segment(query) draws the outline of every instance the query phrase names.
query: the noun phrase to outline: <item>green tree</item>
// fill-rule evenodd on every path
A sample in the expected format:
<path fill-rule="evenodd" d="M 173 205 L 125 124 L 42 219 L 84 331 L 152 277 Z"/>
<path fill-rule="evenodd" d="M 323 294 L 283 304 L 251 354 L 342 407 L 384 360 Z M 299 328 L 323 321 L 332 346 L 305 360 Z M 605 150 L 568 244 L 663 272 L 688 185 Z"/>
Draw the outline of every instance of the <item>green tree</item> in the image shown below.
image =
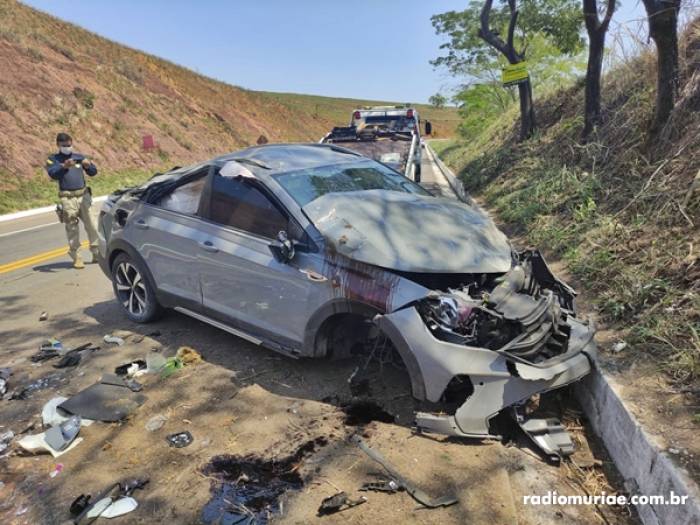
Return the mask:
<path fill-rule="evenodd" d="M 540 48 L 547 48 L 549 54 L 538 57 L 545 64 L 551 59 L 578 54 L 584 47 L 585 43 L 582 37 L 583 20 L 577 0 L 514 0 L 500 1 L 495 7 L 492 0 L 471 0 L 465 11 L 452 11 L 432 16 L 432 22 L 436 32 L 448 36 L 448 41 L 440 47 L 446 53 L 430 62 L 437 67 L 444 67 L 454 76 L 467 77 L 470 85 L 490 86 L 493 91 L 492 95 L 500 100 L 500 104 L 504 106 L 512 101 L 512 94 L 505 95 L 500 83 L 500 71 L 507 63 L 517 63 L 527 58 L 531 60 L 533 43 L 540 42 Z M 531 87 L 527 84 L 519 86 L 523 124 L 520 137 L 524 138 L 531 132 L 534 119 L 531 103 Z M 543 65 L 533 61 L 529 69 Z M 479 88 L 483 96 L 485 88 Z M 500 35 L 507 35 L 505 41 Z"/>
<path fill-rule="evenodd" d="M 429 104 L 436 108 L 442 108 L 446 105 L 447 101 L 446 97 L 439 93 L 437 93 L 433 95 L 428 99 Z"/>

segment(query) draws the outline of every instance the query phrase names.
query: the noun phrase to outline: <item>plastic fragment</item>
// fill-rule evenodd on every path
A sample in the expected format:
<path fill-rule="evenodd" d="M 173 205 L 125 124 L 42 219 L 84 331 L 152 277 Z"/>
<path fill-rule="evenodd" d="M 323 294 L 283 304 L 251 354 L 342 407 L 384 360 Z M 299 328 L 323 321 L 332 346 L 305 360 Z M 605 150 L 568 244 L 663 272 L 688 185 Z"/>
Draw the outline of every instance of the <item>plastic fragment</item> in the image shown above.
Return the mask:
<path fill-rule="evenodd" d="M 150 432 L 154 432 L 162 428 L 165 423 L 168 419 L 168 417 L 162 414 L 158 414 L 150 418 L 144 427 Z"/>
<path fill-rule="evenodd" d="M 124 339 L 120 337 L 109 334 L 104 336 L 103 340 L 107 343 L 114 344 L 120 346 L 124 345 Z"/>

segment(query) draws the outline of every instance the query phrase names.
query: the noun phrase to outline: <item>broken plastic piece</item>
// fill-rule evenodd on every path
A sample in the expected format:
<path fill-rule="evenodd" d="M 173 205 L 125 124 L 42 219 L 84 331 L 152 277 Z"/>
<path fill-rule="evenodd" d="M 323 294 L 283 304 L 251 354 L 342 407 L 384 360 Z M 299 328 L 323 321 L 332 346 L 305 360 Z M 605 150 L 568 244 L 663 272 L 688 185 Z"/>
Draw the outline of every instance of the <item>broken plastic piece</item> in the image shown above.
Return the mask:
<path fill-rule="evenodd" d="M 516 409 L 513 410 L 514 419 L 525 433 L 542 452 L 553 461 L 558 461 L 564 457 L 569 456 L 574 453 L 574 445 L 570 435 L 558 419 L 552 418 L 540 419 L 532 418 L 528 419 Z"/>
<path fill-rule="evenodd" d="M 73 416 L 66 421 L 46 431 L 45 436 L 46 443 L 53 449 L 57 451 L 62 451 L 70 445 L 77 436 L 80 430 L 81 422 L 80 416 Z"/>
<path fill-rule="evenodd" d="M 34 435 L 25 436 L 16 442 L 21 448 L 29 452 L 35 453 L 42 450 L 51 453 L 53 457 L 58 457 L 70 451 L 83 441 L 83 437 L 77 437 L 64 449 L 59 451 L 52 448 L 46 441 L 45 436 L 45 432 Z"/>
<path fill-rule="evenodd" d="M 47 312 L 46 311 L 42 311 L 39 317 L 39 321 L 45 321 L 47 320 L 49 316 Z"/>
<path fill-rule="evenodd" d="M 369 447 L 359 436 L 355 435 L 350 438 L 353 442 L 374 461 L 380 464 L 397 484 L 408 492 L 416 501 L 429 508 L 445 507 L 457 503 L 458 499 L 453 496 L 445 496 L 434 499 L 432 498 L 405 478 L 378 452 Z"/>
<path fill-rule="evenodd" d="M 158 414 L 150 418 L 146 423 L 145 427 L 149 432 L 153 432 L 162 428 L 165 423 L 168 419 L 168 417 L 162 414 Z"/>
<path fill-rule="evenodd" d="M 338 493 L 323 499 L 317 513 L 318 516 L 330 515 L 348 509 L 366 502 L 367 500 L 364 496 L 356 500 L 351 500 L 345 492 L 338 492 Z"/>
<path fill-rule="evenodd" d="M 106 373 L 102 381 L 85 389 L 61 404 L 58 408 L 70 413 L 90 419 L 108 422 L 115 422 L 123 419 L 146 401 L 146 396 L 134 392 L 124 382 L 122 378 Z"/>
<path fill-rule="evenodd" d="M 7 390 L 7 383 L 9 382 L 9 378 L 12 374 L 11 368 L 7 367 L 3 367 L 5 368 L 0 368 L 0 396 L 4 395 Z"/>
<path fill-rule="evenodd" d="M 10 430 L 0 434 L 0 454 L 2 454 L 9 446 L 14 438 L 14 433 Z"/>
<path fill-rule="evenodd" d="M 99 517 L 106 518 L 114 518 L 131 512 L 138 507 L 137 501 L 131 497 L 123 497 L 111 503 L 107 508 L 103 510 Z"/>
<path fill-rule="evenodd" d="M 141 370 L 146 370 L 147 366 L 147 362 L 143 359 L 139 359 L 134 361 L 120 365 L 115 368 L 115 374 L 120 376 L 124 376 L 133 377 L 135 373 Z"/>
<path fill-rule="evenodd" d="M 166 436 L 166 439 L 172 447 L 179 448 L 183 448 L 189 445 L 193 442 L 193 437 L 189 431 L 182 432 L 176 433 Z"/>
<path fill-rule="evenodd" d="M 71 415 L 62 410 L 58 409 L 58 406 L 68 399 L 62 396 L 58 396 L 48 401 L 42 408 L 42 422 L 45 427 L 52 427 L 60 424 L 68 420 L 71 416 Z M 81 418 L 81 426 L 87 427 L 93 423 L 93 420 Z"/>
<path fill-rule="evenodd" d="M 396 481 L 392 479 L 388 479 L 380 482 L 366 482 L 361 486 L 360 491 L 373 491 L 391 493 L 395 493 L 403 489 Z"/>
<path fill-rule="evenodd" d="M 114 344 L 120 346 L 124 345 L 124 339 L 120 337 L 109 334 L 104 336 L 103 340 L 107 343 Z"/>
<path fill-rule="evenodd" d="M 63 356 L 58 362 L 53 365 L 54 368 L 63 368 L 77 366 L 80 362 L 82 356 L 80 352 L 72 352 Z"/>

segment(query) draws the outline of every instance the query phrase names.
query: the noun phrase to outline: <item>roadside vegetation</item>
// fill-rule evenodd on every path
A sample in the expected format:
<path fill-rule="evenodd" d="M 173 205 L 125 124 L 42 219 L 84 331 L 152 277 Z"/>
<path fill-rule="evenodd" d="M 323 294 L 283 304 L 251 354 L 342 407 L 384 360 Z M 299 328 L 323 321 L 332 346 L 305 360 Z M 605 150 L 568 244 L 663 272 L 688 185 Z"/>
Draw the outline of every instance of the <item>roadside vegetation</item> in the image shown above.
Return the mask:
<path fill-rule="evenodd" d="M 700 20 L 687 24 L 679 43 L 678 86 L 672 109 L 660 128 L 657 96 L 657 52 L 647 45 L 631 58 L 618 57 L 603 77 L 600 114 L 588 137 L 583 138 L 585 79 L 572 79 L 556 89 L 545 81 L 541 87 L 534 76 L 536 127 L 528 140 L 520 140 L 519 108 L 512 102 L 497 108 L 493 91 L 504 89 L 495 84 L 473 83 L 456 95 L 465 102 L 460 111 L 465 115 L 458 140 L 433 142 L 434 148 L 459 175 L 470 191 L 524 242 L 544 248 L 552 256 L 562 259 L 607 326 L 618 331 L 616 341 L 625 341 L 627 349 L 614 356 L 618 364 L 649 363 L 664 372 L 675 391 L 700 394 L 700 114 Z"/>

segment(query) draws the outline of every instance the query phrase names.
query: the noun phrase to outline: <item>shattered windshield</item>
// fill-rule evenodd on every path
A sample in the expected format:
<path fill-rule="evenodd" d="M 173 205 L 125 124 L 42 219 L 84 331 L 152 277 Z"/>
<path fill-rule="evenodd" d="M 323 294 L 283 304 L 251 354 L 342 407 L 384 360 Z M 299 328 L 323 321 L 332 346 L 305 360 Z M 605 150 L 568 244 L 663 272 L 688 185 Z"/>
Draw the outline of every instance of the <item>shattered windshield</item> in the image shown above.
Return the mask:
<path fill-rule="evenodd" d="M 369 160 L 363 160 L 355 162 L 323 166 L 284 173 L 275 176 L 276 181 L 288 192 L 301 207 L 321 196 L 330 193 L 347 192 L 378 189 L 425 195 L 431 194 L 402 175 L 379 163 Z"/>

